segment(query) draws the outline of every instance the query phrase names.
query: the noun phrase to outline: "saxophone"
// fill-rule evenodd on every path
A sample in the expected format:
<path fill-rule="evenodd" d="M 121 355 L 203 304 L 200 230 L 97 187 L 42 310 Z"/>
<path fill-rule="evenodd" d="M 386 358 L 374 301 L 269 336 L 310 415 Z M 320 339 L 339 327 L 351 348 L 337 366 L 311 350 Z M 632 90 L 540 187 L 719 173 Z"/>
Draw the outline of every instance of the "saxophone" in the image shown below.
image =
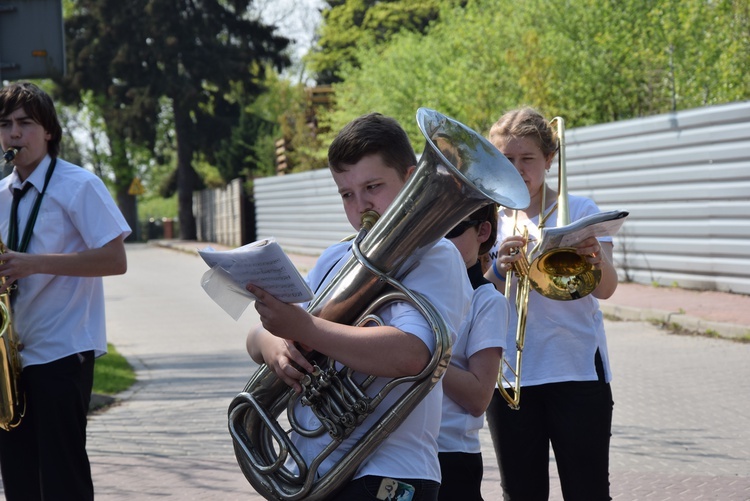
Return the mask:
<path fill-rule="evenodd" d="M 376 311 L 392 301 L 408 301 L 425 316 L 435 334 L 436 350 L 428 364 L 419 375 L 393 379 L 376 395 L 368 395 L 365 391 L 374 378 L 370 376 L 358 382 L 348 367 L 338 368 L 334 361 L 318 353 L 307 354 L 315 370 L 301 381 L 304 390 L 298 396 L 266 365 L 261 365 L 240 394 L 234 398 L 228 409 L 228 425 L 240 469 L 258 493 L 270 500 L 321 500 L 333 495 L 353 477 L 359 466 L 406 417 L 441 378 L 450 360 L 451 341 L 441 316 L 424 298 L 402 286 L 398 280 L 406 274 L 406 259 L 417 259 L 434 245 L 454 226 L 474 211 L 494 201 L 506 207 L 522 208 L 529 204 L 528 190 L 515 168 L 492 144 L 468 127 L 433 110 L 419 108 L 416 121 L 427 142 L 417 167 L 395 200 L 371 227 L 366 222 L 352 243 L 353 255 L 331 281 L 309 305 L 308 311 L 315 316 L 352 325 L 383 324 Z M 400 385 L 407 385 L 404 393 L 342 458 L 324 475 L 318 473 L 319 466 L 375 409 L 390 391 Z M 330 443 L 307 463 L 289 436 L 293 431 L 304 438 L 329 434 Z M 296 420 L 295 409 L 297 402 L 311 407 L 321 424 L 317 430 L 306 429 Z M 285 430 L 279 422 L 280 416 L 289 429 Z"/>
<path fill-rule="evenodd" d="M 2 293 L 2 299 L 0 303 L 0 428 L 9 431 L 18 426 L 25 413 L 25 400 L 20 381 L 21 367 L 19 352 L 19 342 L 12 326 L 10 294 L 13 285 L 8 289 Z M 6 252 L 6 247 L 0 238 L 0 263 L 2 259 L 2 254 Z M 0 284 L 5 285 L 6 280 L 4 276 L 0 278 Z"/>

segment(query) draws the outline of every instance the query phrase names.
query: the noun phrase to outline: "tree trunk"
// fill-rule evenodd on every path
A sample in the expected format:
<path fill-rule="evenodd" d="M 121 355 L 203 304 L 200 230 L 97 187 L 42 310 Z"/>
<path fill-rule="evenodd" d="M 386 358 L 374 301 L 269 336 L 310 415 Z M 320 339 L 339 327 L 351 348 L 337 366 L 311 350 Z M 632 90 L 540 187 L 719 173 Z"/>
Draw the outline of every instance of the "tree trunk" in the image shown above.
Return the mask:
<path fill-rule="evenodd" d="M 193 147 L 191 140 L 191 122 L 188 114 L 177 100 L 173 100 L 176 141 L 177 147 L 177 183 L 180 238 L 184 240 L 197 240 L 196 220 L 193 211 L 193 191 L 196 184 L 197 175 L 192 167 Z"/>
<path fill-rule="evenodd" d="M 140 234 L 138 223 L 139 225 L 137 214 L 136 196 L 128 194 L 128 187 L 123 188 L 118 188 L 116 196 L 118 206 L 126 221 L 132 230 L 132 233 L 126 238 L 125 242 L 131 242 L 139 240 Z"/>
<path fill-rule="evenodd" d="M 136 241 L 138 238 L 138 220 L 136 202 L 135 196 L 129 194 L 128 191 L 134 177 L 134 170 L 130 163 L 127 153 L 127 144 L 124 138 L 124 133 L 117 128 L 116 124 L 120 123 L 115 120 L 106 121 L 105 117 L 106 130 L 110 141 L 111 154 L 110 161 L 115 177 L 115 193 L 117 204 L 124 218 L 133 231 L 125 241 Z"/>

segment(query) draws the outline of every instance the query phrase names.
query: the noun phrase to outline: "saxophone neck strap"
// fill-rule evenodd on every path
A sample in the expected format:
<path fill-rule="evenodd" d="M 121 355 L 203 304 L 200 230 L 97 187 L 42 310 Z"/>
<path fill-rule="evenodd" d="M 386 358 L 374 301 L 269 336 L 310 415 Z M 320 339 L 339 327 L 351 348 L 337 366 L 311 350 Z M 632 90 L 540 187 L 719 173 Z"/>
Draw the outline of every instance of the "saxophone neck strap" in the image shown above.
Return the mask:
<path fill-rule="evenodd" d="M 42 191 L 36 198 L 24 230 L 24 233 L 19 245 L 16 246 L 18 231 L 18 220 L 16 210 L 11 210 L 11 219 L 9 227 L 9 246 L 12 250 L 20 252 L 26 252 L 32 235 L 34 226 L 39 212 L 40 206 L 56 164 L 56 158 L 52 158 L 51 163 L 47 171 Z M 14 202 L 13 209 L 16 209 L 18 202 Z M 27 183 L 27 189 L 31 185 Z"/>

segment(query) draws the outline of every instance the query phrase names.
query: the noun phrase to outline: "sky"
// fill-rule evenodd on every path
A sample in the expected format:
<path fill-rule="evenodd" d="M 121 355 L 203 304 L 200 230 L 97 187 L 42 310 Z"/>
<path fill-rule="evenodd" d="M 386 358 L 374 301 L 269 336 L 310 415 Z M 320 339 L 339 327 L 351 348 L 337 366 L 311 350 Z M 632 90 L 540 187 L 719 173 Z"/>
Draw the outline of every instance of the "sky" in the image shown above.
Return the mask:
<path fill-rule="evenodd" d="M 321 20 L 320 11 L 326 4 L 324 0 L 259 0 L 254 3 L 254 7 L 265 23 L 277 26 L 279 34 L 292 40 L 292 59 L 296 67 L 286 73 L 287 78 L 294 79 L 299 78 L 299 62 L 302 56 L 313 46 L 316 29 Z M 310 84 L 308 77 L 302 77 Z"/>

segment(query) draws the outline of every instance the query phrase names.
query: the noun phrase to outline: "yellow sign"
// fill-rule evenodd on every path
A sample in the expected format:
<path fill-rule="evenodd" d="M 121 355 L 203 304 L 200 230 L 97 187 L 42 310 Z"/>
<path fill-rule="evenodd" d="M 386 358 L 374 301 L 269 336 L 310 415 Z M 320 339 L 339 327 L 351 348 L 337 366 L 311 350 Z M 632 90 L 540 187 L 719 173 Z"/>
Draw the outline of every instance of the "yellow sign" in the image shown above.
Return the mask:
<path fill-rule="evenodd" d="M 140 179 L 137 177 L 133 179 L 133 180 L 128 190 L 128 194 L 133 195 L 144 195 L 145 191 Z"/>

